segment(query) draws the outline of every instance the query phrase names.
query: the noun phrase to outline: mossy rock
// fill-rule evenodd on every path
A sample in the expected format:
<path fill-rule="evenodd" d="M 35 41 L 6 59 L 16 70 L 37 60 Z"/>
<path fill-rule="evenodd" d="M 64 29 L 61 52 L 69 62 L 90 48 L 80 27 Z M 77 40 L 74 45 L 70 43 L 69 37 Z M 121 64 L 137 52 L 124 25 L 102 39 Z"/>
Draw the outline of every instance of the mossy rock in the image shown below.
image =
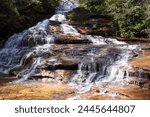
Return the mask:
<path fill-rule="evenodd" d="M 76 8 L 73 10 L 68 14 L 68 17 L 70 20 L 78 22 L 79 24 L 83 24 L 86 20 L 87 22 L 88 17 L 90 13 L 90 11 L 85 9 L 86 8 L 81 7 L 77 7 L 79 8 Z"/>

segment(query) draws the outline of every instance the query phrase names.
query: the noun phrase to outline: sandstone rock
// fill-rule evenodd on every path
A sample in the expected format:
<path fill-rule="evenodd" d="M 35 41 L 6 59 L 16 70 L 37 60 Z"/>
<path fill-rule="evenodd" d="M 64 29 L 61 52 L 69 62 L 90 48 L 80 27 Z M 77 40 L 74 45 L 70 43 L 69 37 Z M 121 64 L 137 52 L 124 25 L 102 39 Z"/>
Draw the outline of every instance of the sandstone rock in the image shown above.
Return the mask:
<path fill-rule="evenodd" d="M 130 66 L 132 66 L 133 70 L 130 72 L 132 77 L 149 78 L 148 79 L 150 78 L 150 56 L 148 54 L 150 51 L 145 51 L 147 52 L 142 53 L 137 57 L 133 59 L 129 62 Z"/>
<path fill-rule="evenodd" d="M 81 38 L 81 36 L 79 35 L 73 35 L 69 34 L 65 35 L 64 34 L 61 34 L 57 35 L 55 40 L 55 44 L 88 44 L 92 42 L 86 39 Z"/>
<path fill-rule="evenodd" d="M 61 30 L 59 26 L 50 26 L 50 31 L 54 33 L 61 33 Z"/>
<path fill-rule="evenodd" d="M 124 41 L 137 42 L 150 42 L 150 38 L 132 38 L 120 37 L 116 37 L 117 40 Z"/>
<path fill-rule="evenodd" d="M 43 79 L 44 78 L 46 82 L 47 79 L 47 82 L 49 78 L 49 81 L 54 80 L 56 80 L 57 83 L 57 80 L 60 81 L 64 82 L 63 81 L 65 82 L 70 80 L 73 76 L 73 71 L 69 70 L 58 70 L 52 71 L 46 70 L 48 71 L 44 70 L 40 70 L 42 71 L 38 73 L 33 76 L 34 79 Z"/>

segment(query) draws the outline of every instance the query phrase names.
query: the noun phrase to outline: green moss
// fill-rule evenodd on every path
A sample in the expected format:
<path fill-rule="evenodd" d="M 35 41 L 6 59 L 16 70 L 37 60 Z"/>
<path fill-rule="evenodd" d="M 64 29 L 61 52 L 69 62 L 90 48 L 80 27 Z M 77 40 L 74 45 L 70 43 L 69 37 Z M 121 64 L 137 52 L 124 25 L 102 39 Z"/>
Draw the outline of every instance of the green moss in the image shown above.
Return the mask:
<path fill-rule="evenodd" d="M 79 7 L 75 9 L 71 12 L 70 12 L 68 16 L 70 20 L 76 21 L 77 22 L 81 24 L 83 24 L 88 18 L 89 11 L 82 7 Z"/>

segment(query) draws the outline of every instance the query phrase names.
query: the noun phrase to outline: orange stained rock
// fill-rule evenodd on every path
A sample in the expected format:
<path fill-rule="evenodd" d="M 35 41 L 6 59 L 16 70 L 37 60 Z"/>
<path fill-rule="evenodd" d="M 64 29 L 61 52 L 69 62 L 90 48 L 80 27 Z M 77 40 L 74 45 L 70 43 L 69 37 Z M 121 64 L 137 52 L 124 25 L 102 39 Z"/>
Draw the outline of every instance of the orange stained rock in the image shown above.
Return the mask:
<path fill-rule="evenodd" d="M 26 81 L 26 82 L 10 84 L 5 84 L 4 86 L 0 86 L 0 99 L 3 100 L 60 100 L 69 98 L 69 97 L 74 95 L 74 93 L 73 89 L 69 86 L 64 84 L 60 84 L 44 83 L 36 81 Z"/>
<path fill-rule="evenodd" d="M 150 55 L 148 56 L 146 56 L 132 60 L 130 63 L 132 66 L 137 67 L 149 67 L 150 69 Z"/>

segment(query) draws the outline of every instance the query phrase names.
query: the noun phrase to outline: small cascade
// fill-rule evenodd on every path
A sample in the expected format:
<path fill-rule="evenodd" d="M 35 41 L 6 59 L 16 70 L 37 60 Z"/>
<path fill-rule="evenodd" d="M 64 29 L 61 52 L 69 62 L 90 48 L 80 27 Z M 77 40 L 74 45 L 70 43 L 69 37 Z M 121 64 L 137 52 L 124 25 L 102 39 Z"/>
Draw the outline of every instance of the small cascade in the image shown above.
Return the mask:
<path fill-rule="evenodd" d="M 27 70 L 25 70 L 21 72 L 17 75 L 17 78 L 21 78 L 22 79 L 18 80 L 19 82 L 27 80 L 29 78 L 34 74 L 37 67 L 40 63 L 41 62 L 40 59 L 41 61 L 40 57 L 38 58 L 32 63 L 31 67 Z"/>
<path fill-rule="evenodd" d="M 61 26 L 61 31 L 65 34 L 80 35 L 80 33 L 78 33 L 78 31 L 72 26 L 65 23 L 66 19 L 65 13 L 66 13 L 72 10 L 77 7 L 78 7 L 78 4 L 76 0 L 68 0 L 70 1 L 66 0 L 62 0 L 60 4 L 61 4 L 60 7 L 57 8 L 56 12 L 57 14 L 51 17 L 50 20 L 51 21 L 57 21 L 62 23 Z"/>
<path fill-rule="evenodd" d="M 78 1 L 76 0 L 61 0 L 60 2 L 60 6 L 57 8 L 56 13 L 64 14 L 70 11 L 79 6 L 78 3 Z"/>
<path fill-rule="evenodd" d="M 5 48 L 12 48 L 27 47 L 31 47 L 39 45 L 42 45 L 48 42 L 45 41 L 47 41 L 46 38 L 48 34 L 47 33 L 49 24 L 49 20 L 44 20 L 44 21 L 39 23 L 35 26 L 30 28 L 29 29 L 22 32 L 23 33 L 15 34 L 9 38 L 4 47 Z"/>
<path fill-rule="evenodd" d="M 50 18 L 50 21 L 57 21 L 62 23 L 67 20 L 66 19 L 65 15 L 61 14 L 57 14 L 53 16 Z"/>
<path fill-rule="evenodd" d="M 83 92 L 88 90 L 89 88 L 90 90 L 89 86 L 93 86 L 96 82 L 97 86 L 100 82 L 100 85 L 102 82 L 119 83 L 125 78 L 129 76 L 128 71 L 129 70 L 132 68 L 128 65 L 128 61 L 132 56 L 133 55 L 132 51 L 137 49 L 137 46 L 133 45 L 127 45 L 126 43 L 117 41 L 118 40 L 107 38 L 109 39 L 96 36 L 96 40 L 98 39 L 102 39 L 96 42 L 94 40 L 93 44 L 101 46 L 104 48 L 106 47 L 107 48 L 105 52 L 103 49 L 101 53 L 99 50 L 99 54 L 103 57 L 99 57 L 98 61 L 96 58 L 96 56 L 98 56 L 95 51 L 90 51 L 87 55 L 93 56 L 88 59 L 87 57 L 83 58 L 82 62 L 80 63 L 78 68 L 79 68 L 78 72 L 74 76 L 71 82 L 71 85 L 75 85 L 79 91 L 79 92 Z M 116 47 L 114 48 L 109 48 L 109 46 L 114 45 L 114 43 Z M 91 36 L 87 36 L 88 38 L 93 39 L 93 37 Z M 112 43 L 107 43 L 108 41 Z M 117 44 L 121 44 L 121 46 L 119 45 Z M 105 47 L 102 45 L 106 45 Z M 77 86 L 79 85 L 80 87 Z M 119 46 L 116 46 L 117 45 Z"/>
<path fill-rule="evenodd" d="M 78 33 L 78 31 L 74 28 L 72 28 L 74 27 L 67 24 L 63 24 L 62 23 L 61 28 L 64 34 L 71 34 L 76 35 L 80 35 L 80 33 Z"/>
<path fill-rule="evenodd" d="M 101 36 L 97 36 L 87 35 L 82 37 L 85 38 L 89 40 L 95 45 L 101 45 L 114 44 L 118 45 L 120 44 L 124 45 L 122 44 L 126 44 L 127 43 L 120 41 L 115 40 L 117 39 L 109 38 L 105 38 Z"/>
<path fill-rule="evenodd" d="M 53 16 L 50 18 L 50 21 L 56 21 L 62 23 L 60 27 L 61 27 L 61 31 L 65 34 L 79 35 L 80 35 L 76 29 L 72 26 L 65 23 L 66 19 L 65 15 L 61 14 L 57 14 Z"/>

